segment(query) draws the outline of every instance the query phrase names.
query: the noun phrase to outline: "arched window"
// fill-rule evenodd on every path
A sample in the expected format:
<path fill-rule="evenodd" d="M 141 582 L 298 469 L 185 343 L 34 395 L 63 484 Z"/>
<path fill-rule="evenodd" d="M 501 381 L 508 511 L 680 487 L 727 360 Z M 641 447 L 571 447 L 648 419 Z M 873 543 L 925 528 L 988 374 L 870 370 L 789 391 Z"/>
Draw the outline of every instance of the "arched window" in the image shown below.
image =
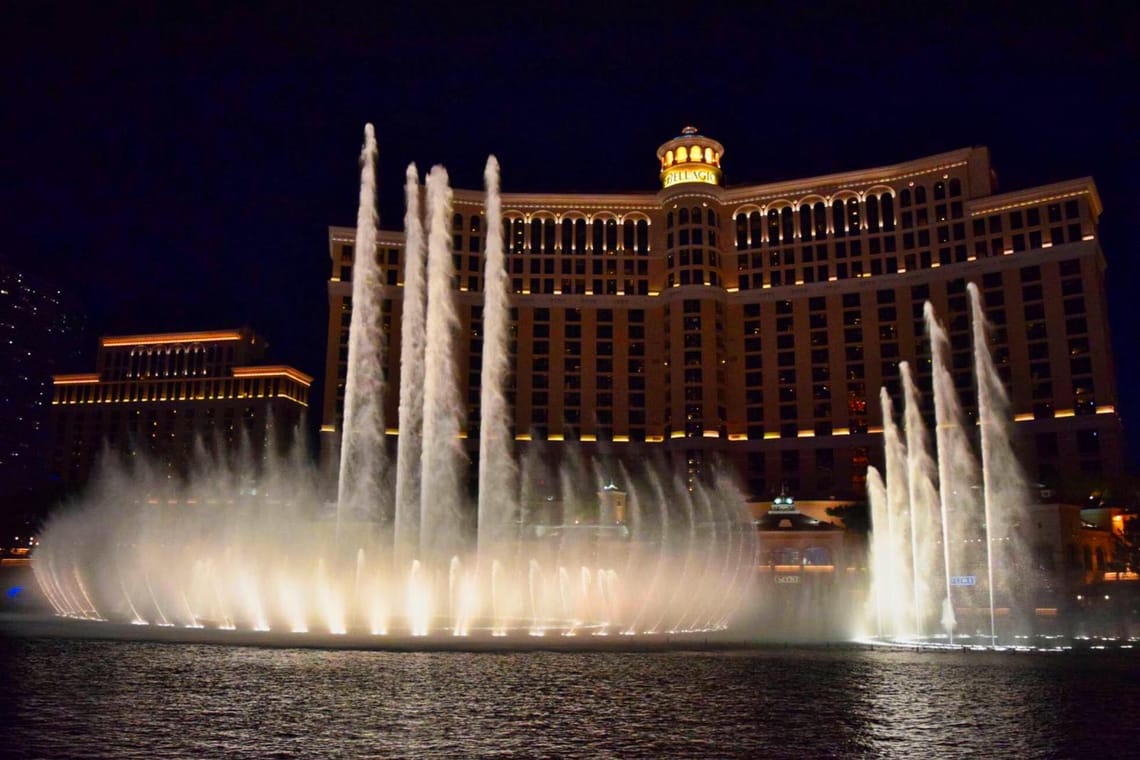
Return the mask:
<path fill-rule="evenodd" d="M 749 237 L 751 247 L 760 247 L 763 235 L 762 222 L 762 214 L 758 211 L 754 211 L 749 214 Z"/>
<path fill-rule="evenodd" d="M 687 208 L 681 208 L 678 213 L 678 225 L 687 225 L 689 222 L 689 212 Z"/>
<path fill-rule="evenodd" d="M 636 249 L 638 254 L 647 254 L 649 250 L 649 241 L 648 222 L 643 219 L 636 222 Z"/>
<path fill-rule="evenodd" d="M 622 241 L 622 248 L 626 251 L 631 251 L 634 249 L 635 235 L 635 225 L 633 221 L 628 219 L 623 222 Z"/>
<path fill-rule="evenodd" d="M 536 219 L 532 219 L 530 227 L 531 228 L 530 241 L 530 250 L 536 252 L 541 250 L 542 242 L 542 220 Z"/>
<path fill-rule="evenodd" d="M 770 209 L 768 213 L 768 240 L 770 245 L 778 245 L 780 241 L 780 233 L 779 212 L 775 209 Z"/>
<path fill-rule="evenodd" d="M 714 227 L 714 228 L 718 226 L 718 219 L 716 211 L 709 207 L 706 214 L 707 223 L 710 227 Z"/>
<path fill-rule="evenodd" d="M 667 215 L 666 224 L 666 230 L 672 230 L 674 226 L 674 215 L 671 210 Z"/>
<path fill-rule="evenodd" d="M 827 212 L 826 205 L 823 201 L 819 201 L 814 206 L 813 210 L 815 229 L 815 235 L 816 239 L 825 239 L 827 234 Z"/>
<path fill-rule="evenodd" d="M 674 154 L 672 150 L 668 150 L 665 155 L 665 166 L 667 167 L 672 165 L 674 161 Z"/>
<path fill-rule="evenodd" d="M 543 244 L 545 253 L 553 253 L 555 249 L 555 245 L 556 227 L 554 219 L 549 218 L 544 220 L 543 225 Z"/>
<path fill-rule="evenodd" d="M 957 197 L 961 195 L 961 181 L 957 178 L 952 178 L 949 182 L 949 191 L 951 197 Z"/>
<path fill-rule="evenodd" d="M 470 217 L 470 227 L 469 229 L 472 234 L 478 234 L 481 229 L 481 219 L 478 215 L 474 215 Z"/>
<path fill-rule="evenodd" d="M 453 216 L 453 231 L 462 231 L 464 223 L 464 220 L 462 214 L 456 213 Z"/>
<path fill-rule="evenodd" d="M 946 189 L 945 184 L 941 181 L 939 181 L 934 184 L 933 192 L 935 200 L 944 200 L 946 196 Z"/>
<path fill-rule="evenodd" d="M 703 215 L 700 207 L 696 206 L 692 208 L 691 216 L 691 220 L 692 224 L 697 225 L 702 224 Z"/>
<path fill-rule="evenodd" d="M 846 233 L 845 209 L 843 200 L 835 200 L 832 204 L 832 224 L 835 237 L 844 237 Z"/>
<path fill-rule="evenodd" d="M 616 219 L 609 219 L 606 223 L 606 251 L 616 251 L 618 244 L 618 227 Z"/>
<path fill-rule="evenodd" d="M 593 229 L 592 238 L 592 250 L 596 253 L 604 250 L 604 238 L 605 234 L 603 221 L 599 220 L 594 220 L 592 225 Z"/>
<path fill-rule="evenodd" d="M 677 149 L 676 158 L 678 163 L 683 163 L 688 161 L 688 152 L 687 147 L 681 146 Z"/>
<path fill-rule="evenodd" d="M 810 205 L 805 204 L 800 206 L 800 224 L 801 238 L 804 240 L 811 240 L 813 236 L 812 214 Z"/>
<path fill-rule="evenodd" d="M 912 195 L 910 189 L 904 188 L 899 193 L 899 204 L 901 208 L 907 208 L 911 206 L 912 200 Z"/>
<path fill-rule="evenodd" d="M 561 245 L 564 252 L 570 252 L 573 248 L 573 233 L 574 221 L 570 219 L 564 219 L 561 225 Z"/>
<path fill-rule="evenodd" d="M 876 232 L 880 230 L 880 223 L 879 204 L 877 196 L 869 195 L 866 199 L 866 203 L 867 227 L 869 231 Z"/>
<path fill-rule="evenodd" d="M 786 206 L 781 210 L 782 242 L 787 243 L 794 240 L 794 215 L 790 206 Z"/>
<path fill-rule="evenodd" d="M 925 186 L 920 185 L 915 188 L 914 195 L 915 204 L 918 205 L 927 203 L 926 190 Z"/>
<path fill-rule="evenodd" d="M 886 231 L 892 231 L 895 229 L 894 216 L 894 198 L 888 193 L 884 193 L 880 198 L 882 222 L 883 229 Z"/>
<path fill-rule="evenodd" d="M 738 214 L 735 219 L 736 225 L 736 248 L 739 250 L 747 247 L 748 237 L 747 217 L 743 214 Z"/>
<path fill-rule="evenodd" d="M 711 148 L 707 147 L 704 150 L 704 158 L 706 163 L 713 164 L 713 152 Z"/>
<path fill-rule="evenodd" d="M 586 251 L 587 245 L 587 223 L 585 219 L 579 217 L 574 223 L 575 236 L 574 247 L 575 253 L 582 254 Z"/>
<path fill-rule="evenodd" d="M 847 202 L 847 222 L 848 232 L 853 234 L 858 232 L 861 228 L 861 224 L 859 206 L 859 201 L 855 198 L 850 198 Z"/>

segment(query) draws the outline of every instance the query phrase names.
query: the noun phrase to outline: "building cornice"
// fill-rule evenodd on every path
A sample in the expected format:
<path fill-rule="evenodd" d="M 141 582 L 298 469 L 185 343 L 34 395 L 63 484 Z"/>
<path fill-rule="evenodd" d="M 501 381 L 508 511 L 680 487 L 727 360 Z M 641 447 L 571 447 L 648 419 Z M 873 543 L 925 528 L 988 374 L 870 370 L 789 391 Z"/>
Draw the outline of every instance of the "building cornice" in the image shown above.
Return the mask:
<path fill-rule="evenodd" d="M 969 215 L 974 216 L 1005 210 L 1088 195 L 1090 200 L 1090 207 L 1094 219 L 1099 218 L 1103 208 L 1094 180 L 1089 176 L 1045 185 L 1032 187 L 1006 193 L 970 200 L 967 204 Z"/>

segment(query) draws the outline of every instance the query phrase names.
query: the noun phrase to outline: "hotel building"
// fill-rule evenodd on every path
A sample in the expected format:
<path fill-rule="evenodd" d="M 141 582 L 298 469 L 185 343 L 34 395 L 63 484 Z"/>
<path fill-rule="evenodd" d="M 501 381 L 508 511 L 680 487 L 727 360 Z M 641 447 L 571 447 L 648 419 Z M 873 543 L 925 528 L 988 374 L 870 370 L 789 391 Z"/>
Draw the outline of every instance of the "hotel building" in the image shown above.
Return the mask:
<path fill-rule="evenodd" d="M 990 321 L 996 363 L 1011 397 L 1019 450 L 1030 475 L 1051 486 L 1068 478 L 1119 474 L 1122 464 L 1122 437 L 1105 299 L 1105 260 L 1097 237 L 1101 203 L 1091 177 L 998 194 L 987 148 L 972 147 L 886 166 L 768 184 L 722 185 L 723 145 L 688 128 L 658 148 L 661 187 L 635 194 L 505 193 L 502 203 L 512 303 L 512 381 L 509 392 L 517 441 L 565 442 L 632 458 L 662 452 L 693 479 L 718 454 L 736 464 L 751 495 L 768 499 L 784 487 L 804 499 L 862 499 L 866 466 L 881 460 L 880 385 L 899 398 L 899 361 L 908 360 L 929 397 L 931 375 L 922 304 L 930 299 L 951 334 L 953 375 L 968 415 L 976 419 L 966 284 L 977 282 Z M 483 190 L 455 190 L 452 244 L 463 336 L 457 345 L 456 373 L 468 407 L 468 441 L 477 442 L 485 220 Z M 321 446 L 330 456 L 337 449 L 346 373 L 354 229 L 331 227 L 330 318 Z M 388 377 L 386 416 L 393 437 L 398 395 L 403 236 L 399 231 L 380 231 L 377 255 L 382 270 Z"/>
<path fill-rule="evenodd" d="M 53 376 L 52 422 L 55 438 L 53 472 L 68 488 L 84 484 L 105 444 L 115 451 L 147 453 L 166 465 L 171 476 L 184 472 L 198 440 L 208 447 L 220 444 L 233 447 L 244 439 L 257 450 L 275 427 L 278 445 L 287 445 L 307 406 L 311 377 L 289 366 L 261 364 L 267 349 L 267 342 L 247 329 L 101 337 L 94 373 Z"/>

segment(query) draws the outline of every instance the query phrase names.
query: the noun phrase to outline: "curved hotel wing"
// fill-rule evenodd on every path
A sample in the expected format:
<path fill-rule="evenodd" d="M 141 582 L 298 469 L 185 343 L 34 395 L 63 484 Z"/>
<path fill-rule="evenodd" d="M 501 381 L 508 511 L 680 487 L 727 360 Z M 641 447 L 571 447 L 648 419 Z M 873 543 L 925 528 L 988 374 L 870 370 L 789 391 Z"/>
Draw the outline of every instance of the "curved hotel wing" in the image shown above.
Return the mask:
<path fill-rule="evenodd" d="M 640 194 L 503 194 L 505 233 L 513 309 L 514 427 L 519 441 L 574 442 L 633 457 L 664 454 L 693 479 L 718 454 L 738 465 L 750 494 L 767 498 L 784 488 L 806 498 L 861 498 L 867 465 L 881 458 L 880 385 L 898 395 L 899 361 L 912 362 L 921 388 L 930 389 L 929 346 L 924 336 L 923 303 L 930 300 L 951 334 L 954 378 L 968 413 L 976 420 L 966 283 L 976 281 L 983 294 L 997 364 L 1010 393 L 1027 472 L 1045 482 L 1120 471 L 1122 440 L 1104 290 L 1105 263 L 1096 232 L 1101 204 L 1091 177 L 997 195 L 987 148 L 974 147 L 888 166 L 770 184 L 725 187 L 721 183 L 722 145 L 689 129 L 660 147 L 661 188 Z M 467 438 L 477 440 L 484 224 L 482 190 L 455 191 L 453 249 L 463 330 L 455 367 L 468 405 Z M 322 442 L 326 455 L 336 450 L 345 383 L 354 229 L 333 226 L 329 234 L 332 275 Z M 383 231 L 378 252 L 386 280 L 384 313 L 389 379 L 399 378 L 402 232 Z M 386 419 L 396 420 L 397 382 L 389 382 Z"/>

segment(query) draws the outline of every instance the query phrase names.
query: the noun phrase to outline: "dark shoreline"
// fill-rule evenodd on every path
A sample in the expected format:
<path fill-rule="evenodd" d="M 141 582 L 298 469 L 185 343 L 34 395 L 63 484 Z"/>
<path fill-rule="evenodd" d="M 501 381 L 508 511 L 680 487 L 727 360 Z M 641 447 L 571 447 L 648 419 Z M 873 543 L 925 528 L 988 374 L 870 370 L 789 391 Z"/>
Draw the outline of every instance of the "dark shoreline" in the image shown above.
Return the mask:
<path fill-rule="evenodd" d="M 990 650 L 982 647 L 852 641 L 781 641 L 744 639 L 730 632 L 722 632 L 628 636 L 616 635 L 542 636 L 516 635 L 496 637 L 482 631 L 466 637 L 436 635 L 424 637 L 313 633 L 301 634 L 203 628 L 166 627 L 64 619 L 42 614 L 0 613 L 0 638 L 68 639 L 284 649 L 364 651 L 418 653 L 517 653 L 521 652 L 610 653 L 725 652 L 743 651 L 774 652 L 789 650 L 865 652 L 869 651 L 959 654 L 1064 654 L 1133 651 L 1133 642 L 1120 639 L 1079 639 L 1063 642 L 1055 640 L 1044 642 L 1050 647 L 1067 646 L 1064 650 L 1055 648 Z"/>

